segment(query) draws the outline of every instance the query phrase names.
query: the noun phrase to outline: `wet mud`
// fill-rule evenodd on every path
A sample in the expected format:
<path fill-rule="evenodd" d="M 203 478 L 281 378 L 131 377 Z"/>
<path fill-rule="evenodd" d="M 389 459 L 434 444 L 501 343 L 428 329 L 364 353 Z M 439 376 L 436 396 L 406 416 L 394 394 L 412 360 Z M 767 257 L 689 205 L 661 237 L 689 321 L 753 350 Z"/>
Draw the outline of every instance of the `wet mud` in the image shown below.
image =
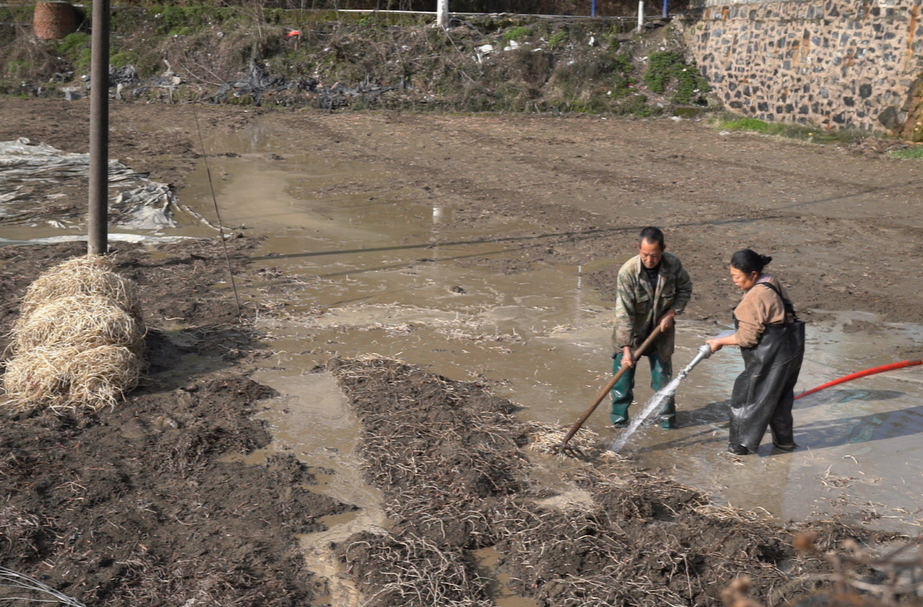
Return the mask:
<path fill-rule="evenodd" d="M 142 286 L 151 365 L 146 383 L 119 410 L 64 420 L 43 415 L 9 418 L 0 435 L 6 449 L 2 490 L 9 499 L 4 562 L 91 603 L 406 605 L 722 604 L 722 592 L 738 575 L 750 575 L 752 596 L 769 605 L 813 594 L 817 575 L 835 567 L 826 554 L 855 539 L 866 551 L 900 543 L 919 528 L 919 402 L 923 382 L 909 369 L 807 397 L 796 405 L 796 453 L 761 452 L 745 461 L 725 454 L 727 394 L 741 363 L 731 351 L 699 364 L 679 388 L 679 430 L 642 427 L 615 456 L 604 402 L 578 436 L 591 442 L 589 461 L 551 456 L 537 447 L 549 430 L 569 427 L 608 378 L 613 274 L 632 253 L 637 228 L 653 222 L 666 228 L 669 246 L 691 270 L 697 291 L 681 326 L 675 365 L 687 364 L 705 338 L 726 328 L 735 296 L 726 274 L 726 256 L 745 245 L 769 254 L 811 328 L 800 390 L 851 372 L 919 354 L 920 316 L 906 257 L 874 257 L 896 238 L 913 251 L 923 216 L 911 185 L 921 168 L 874 155 L 715 132 L 689 123 L 527 117 L 280 113 L 204 108 L 206 157 L 198 151 L 190 107 L 140 107 L 116 104 L 112 157 L 175 186 L 181 202 L 207 218 L 212 200 L 205 170 L 207 160 L 229 237 L 227 260 L 211 226 L 190 222 L 153 234 L 120 230 L 114 248 L 119 270 Z M 72 152 L 85 149 L 79 105 L 10 100 L 0 124 L 4 139 L 26 136 Z M 24 289 L 43 269 L 85 250 L 82 243 L 0 247 L 0 329 L 9 329 Z M 47 228 L 62 209 L 38 204 L 35 223 L 0 223 L 0 238 L 79 237 L 79 227 Z M 872 583 L 886 583 L 879 573 L 859 564 L 841 565 Z M 650 397 L 640 371 L 637 410 Z M 795 550 L 795 540 L 816 535 L 812 550 Z M 84 195 L 76 183 L 67 200 Z"/>
<path fill-rule="evenodd" d="M 174 334 L 152 325 L 146 338 L 148 367 L 145 382 L 116 410 L 58 416 L 49 412 L 6 415 L 0 434 L 0 484 L 5 499 L 0 514 L 3 541 L 0 553 L 5 568 L 37 578 L 47 585 L 86 604 L 201 604 L 282 605 L 305 604 L 315 595 L 311 579 L 297 545 L 297 535 L 324 530 L 320 517 L 353 509 L 352 505 L 310 491 L 317 480 L 314 472 L 291 455 L 275 454 L 257 466 L 227 460 L 236 455 L 251 453 L 270 442 L 272 436 L 254 416 L 275 392 L 233 370 L 243 358 L 254 356 L 254 337 L 225 301 L 195 291 L 213 285 L 217 275 L 210 269 L 221 258 L 219 245 L 199 242 L 178 248 L 165 247 L 158 262 L 151 258 L 157 252 L 134 246 L 116 253 L 117 270 L 139 281 L 148 321 L 171 319 L 185 327 Z M 41 267 L 84 253 L 84 244 L 2 248 L 4 334 L 24 287 Z M 21 591 L 0 584 L 1 597 L 21 596 Z M 235 324 L 216 322 L 232 316 Z"/>
<path fill-rule="evenodd" d="M 644 471 L 623 458 L 601 455 L 586 463 L 524 449 L 542 429 L 515 420 L 515 407 L 470 383 L 453 382 L 396 361 L 377 358 L 365 360 L 333 360 L 330 366 L 363 423 L 362 451 L 369 481 L 384 490 L 386 511 L 395 524 L 387 533 L 368 532 L 352 536 L 337 549 L 372 605 L 394 605 L 413 595 L 414 604 L 493 604 L 489 588 L 502 571 L 511 590 L 539 605 L 614 604 L 652 605 L 673 604 L 701 605 L 720 604 L 726 579 L 746 570 L 751 577 L 751 592 L 763 597 L 792 579 L 801 580 L 776 594 L 779 602 L 815 591 L 811 576 L 828 566 L 819 553 L 797 554 L 791 542 L 797 529 L 782 527 L 734 509 L 715 507 L 706 495 Z M 819 522 L 812 527 L 822 545 L 831 546 L 858 533 L 865 542 L 877 534 Z M 503 555 L 495 569 L 479 569 L 476 550 L 490 548 Z M 563 494 L 562 485 L 585 491 L 589 501 L 555 502 L 547 498 Z M 551 467 L 558 478 L 554 492 L 541 479 L 541 467 Z"/>

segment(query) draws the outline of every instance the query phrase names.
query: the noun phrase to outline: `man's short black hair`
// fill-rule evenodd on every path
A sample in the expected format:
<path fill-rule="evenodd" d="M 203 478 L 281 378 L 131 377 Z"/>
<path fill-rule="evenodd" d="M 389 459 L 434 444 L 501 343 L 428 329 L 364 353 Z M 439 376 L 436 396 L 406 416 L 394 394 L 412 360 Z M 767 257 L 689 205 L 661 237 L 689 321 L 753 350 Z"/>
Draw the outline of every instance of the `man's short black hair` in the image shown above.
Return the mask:
<path fill-rule="evenodd" d="M 639 245 L 646 241 L 650 243 L 657 242 L 662 250 L 665 248 L 665 241 L 663 233 L 658 227 L 649 226 L 641 230 L 638 240 Z"/>

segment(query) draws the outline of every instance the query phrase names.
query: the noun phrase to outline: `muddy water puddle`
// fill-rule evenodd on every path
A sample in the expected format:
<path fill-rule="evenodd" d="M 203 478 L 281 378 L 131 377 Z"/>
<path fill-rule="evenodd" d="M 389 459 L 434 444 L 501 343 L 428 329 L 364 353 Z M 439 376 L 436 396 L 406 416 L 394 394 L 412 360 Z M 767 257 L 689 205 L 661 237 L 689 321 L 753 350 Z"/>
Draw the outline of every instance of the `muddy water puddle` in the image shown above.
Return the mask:
<path fill-rule="evenodd" d="M 332 406 L 330 382 L 317 396 L 318 375 L 308 371 L 334 356 L 354 357 L 373 354 L 400 359 L 454 379 L 484 381 L 496 392 L 521 406 L 521 419 L 570 426 L 591 403 L 611 373 L 611 306 L 584 284 L 583 274 L 625 259 L 589 259 L 581 266 L 546 265 L 514 275 L 496 274 L 479 262 L 530 244 L 530 238 L 510 238 L 514 230 L 535 227 L 498 222 L 476 229 L 449 227 L 450 210 L 431 206 L 423 194 L 407 193 L 394 186 L 385 170 L 369 165 L 347 164 L 301 155 L 273 158 L 258 138 L 245 144 L 221 143 L 242 153 L 209 159 L 225 225 L 268 237 L 255 261 L 297 279 L 303 286 L 291 300 L 280 303 L 290 316 L 261 321 L 277 355 L 256 377 L 287 395 L 273 422 L 279 443 L 293 449 L 314 466 L 325 461 L 335 473 L 321 490 L 373 510 L 368 524 L 384 525 L 348 450 L 325 451 L 341 435 L 353 436 L 356 430 L 349 422 L 340 427 L 296 421 L 298 407 L 311 407 L 307 420 L 343 409 L 341 400 Z M 646 467 L 665 471 L 683 483 L 704 490 L 718 503 L 759 511 L 783 520 L 821 518 L 843 513 L 865 524 L 917 532 L 923 515 L 917 505 L 923 473 L 923 380 L 918 367 L 870 377 L 828 389 L 795 402 L 797 452 L 774 455 L 769 439 L 757 455 L 737 459 L 726 453 L 728 401 L 734 379 L 743 367 L 737 350 L 727 349 L 698 365 L 678 390 L 680 428 L 673 431 L 643 426 L 622 449 Z M 806 390 L 852 372 L 896 361 L 895 351 L 910 352 L 922 328 L 882 324 L 872 315 L 858 313 L 809 324 L 808 352 L 797 390 Z M 682 320 L 674 362 L 679 369 L 692 359 L 703 340 L 729 327 Z M 184 202 L 207 216 L 211 197 L 203 167 L 184 194 Z M 585 426 L 614 443 L 605 400 Z M 649 372 L 642 367 L 638 374 L 637 411 L 650 395 Z M 352 518 L 332 534 L 347 532 L 365 521 Z M 875 334 L 853 330 L 854 326 L 871 327 Z"/>
<path fill-rule="evenodd" d="M 360 593 L 339 570 L 332 546 L 347 539 L 351 534 L 364 530 L 386 530 L 389 524 L 381 507 L 382 497 L 379 491 L 367 485 L 362 479 L 362 466 L 356 452 L 358 437 L 358 421 L 352 413 L 333 378 L 325 373 L 312 373 L 302 370 L 299 365 L 286 365 L 284 369 L 277 367 L 262 369 L 254 373 L 254 379 L 272 387 L 280 394 L 261 415 L 272 431 L 274 442 L 267 451 L 291 453 L 317 471 L 318 484 L 311 489 L 357 507 L 354 511 L 322 518 L 326 531 L 302 536 L 301 545 L 308 566 L 324 583 L 325 592 L 315 603 L 351 607 L 359 604 Z"/>
<path fill-rule="evenodd" d="M 258 131 L 208 141 L 209 171 L 226 228 L 266 238 L 254 261 L 301 285 L 292 298 L 272 303 L 285 313 L 259 321 L 274 354 L 254 370 L 254 378 L 280 392 L 264 415 L 275 435 L 273 449 L 292 453 L 313 467 L 328 471 L 314 489 L 359 507 L 358 511 L 326 521 L 331 531 L 303 538 L 311 568 L 327 579 L 333 604 L 355 605 L 356 593 L 336 575 L 328 545 L 360 529 L 387 529 L 379 493 L 365 485 L 355 449 L 359 428 L 331 376 L 314 370 L 333 356 L 355 357 L 373 354 L 400 359 L 453 379 L 482 381 L 520 406 L 519 418 L 570 427 L 588 407 L 611 374 L 611 307 L 582 278 L 600 267 L 615 267 L 627 258 L 586 260 L 584 265 L 544 265 L 519 274 L 497 274 L 482 262 L 532 244 L 537 237 L 510 237 L 537 227 L 511 224 L 502 219 L 475 229 L 448 225 L 452 210 L 432 206 L 422 193 L 403 192 L 380 166 L 339 162 L 298 152 L 278 158 L 268 152 L 276 134 Z M 738 459 L 726 453 L 728 398 L 742 365 L 738 352 L 729 347 L 699 364 L 678 388 L 679 428 L 642 427 L 621 450 L 646 467 L 667 472 L 678 481 L 708 493 L 718 503 L 758 511 L 783 520 L 825 519 L 841 513 L 867 525 L 918 533 L 923 515 L 918 505 L 923 472 L 923 372 L 917 367 L 864 378 L 797 400 L 795 412 L 796 439 L 801 448 L 790 454 L 773 454 L 768 438 L 758 454 Z M 857 313 L 809 323 L 807 356 L 797 390 L 805 390 L 854 372 L 896 361 L 895 352 L 910 352 L 923 336 L 922 328 L 882 323 L 872 315 Z M 679 324 L 675 369 L 689 363 L 705 339 L 729 327 L 684 319 Z M 204 163 L 181 193 L 181 202 L 209 219 L 216 218 Z M 605 400 L 584 426 L 614 443 Z M 164 235 L 214 237 L 213 228 L 190 222 Z M 652 396 L 644 363 L 638 373 L 635 412 Z M 246 297 L 260 298 L 262 284 Z M 29 236 L 19 225 L 16 239 Z M 851 329 L 861 325 L 875 333 Z"/>
<path fill-rule="evenodd" d="M 334 355 L 355 356 L 372 353 L 399 358 L 453 378 L 485 381 L 522 407 L 522 418 L 570 425 L 591 401 L 609 376 L 611 310 L 583 280 L 583 273 L 620 263 L 622 259 L 587 260 L 586 266 L 542 266 L 525 274 L 501 275 L 486 270 L 477 262 L 524 245 L 508 235 L 514 226 L 500 224 L 476 230 L 448 228 L 444 222 L 448 212 L 390 187 L 386 172 L 373 166 L 340 163 L 304 156 L 276 158 L 266 154 L 268 134 L 262 133 L 238 143 L 223 141 L 208 146 L 239 146 L 241 155 L 210 158 L 210 167 L 226 225 L 246 226 L 268 237 L 257 261 L 299 278 L 304 285 L 297 297 L 284 303 L 292 320 L 267 320 L 264 328 L 292 349 L 278 353 L 283 368 L 300 360 L 304 369 Z M 675 470 L 680 479 L 718 489 L 718 497 L 742 507 L 764 508 L 776 516 L 796 518 L 810 514 L 816 500 L 850 483 L 854 498 L 900 503 L 901 486 L 920 479 L 913 442 L 923 423 L 918 406 L 923 388 L 918 369 L 889 372 L 823 391 L 796 402 L 796 421 L 802 448 L 789 456 L 769 455 L 764 449 L 757 457 L 738 462 L 723 455 L 727 401 L 741 364 L 738 353 L 730 348 L 701 363 L 679 389 L 681 428 L 674 433 L 646 428 L 625 447 L 649 465 Z M 894 350 L 907 351 L 920 336 L 920 328 L 882 324 L 872 315 L 859 313 L 809 325 L 809 347 L 798 389 L 807 389 L 855 371 L 894 361 Z M 684 366 L 707 337 L 727 327 L 683 320 L 674 364 Z M 184 194 L 184 202 L 206 215 L 210 195 L 202 169 Z M 609 432 L 604 402 L 586 426 L 606 436 Z M 638 400 L 646 400 L 646 369 L 639 372 Z M 857 323 L 878 329 L 874 335 L 849 329 Z M 815 495 L 784 490 L 813 484 Z"/>

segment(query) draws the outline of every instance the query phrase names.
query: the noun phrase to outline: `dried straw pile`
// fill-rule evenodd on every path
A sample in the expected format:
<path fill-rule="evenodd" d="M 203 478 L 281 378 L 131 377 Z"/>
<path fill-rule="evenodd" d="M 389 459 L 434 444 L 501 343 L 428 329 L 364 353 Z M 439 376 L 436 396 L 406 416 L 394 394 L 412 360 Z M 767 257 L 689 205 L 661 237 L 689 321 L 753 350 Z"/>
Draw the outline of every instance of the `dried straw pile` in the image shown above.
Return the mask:
<path fill-rule="evenodd" d="M 75 258 L 58 265 L 39 277 L 29 287 L 24 296 L 20 311 L 21 318 L 29 317 L 36 308 L 63 297 L 82 295 L 102 297 L 111 300 L 113 304 L 123 309 L 137 318 L 141 317 L 140 300 L 133 282 L 114 272 L 112 260 L 102 256 L 89 256 Z"/>
<path fill-rule="evenodd" d="M 23 301 L 20 315 L 11 332 L 12 359 L 7 363 L 3 383 L 11 406 L 18 411 L 44 407 L 57 411 L 87 408 L 96 410 L 113 405 L 137 384 L 143 367 L 141 353 L 145 330 L 140 318 L 140 303 L 134 284 L 113 271 L 113 263 L 103 256 L 88 256 L 70 260 L 53 268 L 41 276 L 28 288 Z"/>

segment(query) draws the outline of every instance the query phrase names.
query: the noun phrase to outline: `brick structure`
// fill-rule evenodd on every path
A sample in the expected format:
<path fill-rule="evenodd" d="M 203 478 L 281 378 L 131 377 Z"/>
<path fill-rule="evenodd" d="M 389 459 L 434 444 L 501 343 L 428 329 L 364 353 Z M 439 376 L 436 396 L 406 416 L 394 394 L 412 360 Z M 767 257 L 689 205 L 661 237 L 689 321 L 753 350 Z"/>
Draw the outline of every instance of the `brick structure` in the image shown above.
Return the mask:
<path fill-rule="evenodd" d="M 41 39 L 58 39 L 63 38 L 77 29 L 77 16 L 73 6 L 69 2 L 56 1 L 52 2 L 37 2 L 33 14 L 33 30 L 36 36 Z"/>
<path fill-rule="evenodd" d="M 920 18 L 922 0 L 748 0 L 737 1 L 700 0 L 674 22 L 684 36 L 688 49 L 721 101 L 729 110 L 768 121 L 801 122 L 833 129 L 849 128 L 872 131 L 884 131 L 915 140 L 923 140 L 923 84 L 923 23 Z"/>

